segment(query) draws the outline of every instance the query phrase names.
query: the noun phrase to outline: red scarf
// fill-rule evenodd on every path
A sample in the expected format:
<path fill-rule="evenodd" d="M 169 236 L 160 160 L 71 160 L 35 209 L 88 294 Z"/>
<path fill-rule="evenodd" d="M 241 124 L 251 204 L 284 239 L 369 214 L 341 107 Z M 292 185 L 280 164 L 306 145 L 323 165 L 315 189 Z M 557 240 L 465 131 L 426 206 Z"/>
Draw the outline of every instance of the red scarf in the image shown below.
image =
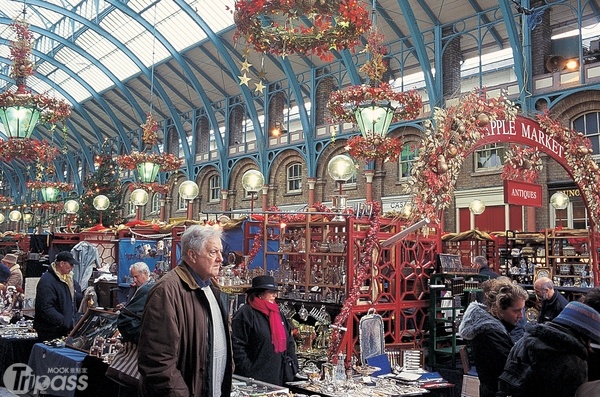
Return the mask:
<path fill-rule="evenodd" d="M 249 301 L 250 306 L 256 310 L 268 316 L 271 333 L 271 339 L 275 353 L 280 353 L 285 351 L 287 346 L 287 338 L 286 333 L 279 310 L 278 304 L 269 302 L 263 299 L 252 297 Z"/>

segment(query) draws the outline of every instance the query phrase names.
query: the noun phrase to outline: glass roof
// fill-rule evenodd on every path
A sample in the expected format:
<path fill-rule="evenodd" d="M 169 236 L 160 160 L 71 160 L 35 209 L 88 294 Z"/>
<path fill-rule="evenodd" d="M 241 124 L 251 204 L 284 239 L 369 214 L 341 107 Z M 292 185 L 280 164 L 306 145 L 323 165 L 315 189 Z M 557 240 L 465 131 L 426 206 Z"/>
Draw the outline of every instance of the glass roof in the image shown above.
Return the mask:
<path fill-rule="evenodd" d="M 25 19 L 30 25 L 35 38 L 34 61 L 37 66 L 37 74 L 28 78 L 27 86 L 36 92 L 48 92 L 70 102 L 82 102 L 93 96 L 94 91 L 100 93 L 114 86 L 117 81 L 124 81 L 149 69 L 154 64 L 159 64 L 173 55 L 171 51 L 182 52 L 206 38 L 206 34 L 181 7 L 177 1 L 144 0 L 124 1 L 85 0 L 78 2 L 54 0 L 17 1 L 0 0 L 0 67 L 4 76 L 9 75 L 8 70 L 9 41 L 15 36 L 9 25 L 15 19 L 22 18 L 25 8 Z M 182 0 L 197 12 L 213 32 L 217 33 L 233 25 L 233 16 L 229 10 L 233 8 L 234 0 Z M 0 80 L 0 92 L 13 82 Z M 53 85 L 60 87 L 61 92 L 51 90 Z M 163 43 L 169 43 L 170 49 Z"/>

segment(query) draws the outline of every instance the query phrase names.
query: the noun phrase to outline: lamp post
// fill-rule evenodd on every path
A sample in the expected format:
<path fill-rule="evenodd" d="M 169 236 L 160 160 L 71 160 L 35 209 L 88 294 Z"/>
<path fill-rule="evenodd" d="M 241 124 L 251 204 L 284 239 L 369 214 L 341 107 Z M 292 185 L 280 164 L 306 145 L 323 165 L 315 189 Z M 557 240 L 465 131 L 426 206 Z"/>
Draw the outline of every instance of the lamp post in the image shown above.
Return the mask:
<path fill-rule="evenodd" d="M 562 211 L 567 209 L 570 201 L 568 196 L 562 191 L 558 191 L 553 194 L 550 199 L 550 205 L 554 208 L 556 213 L 559 213 L 559 225 L 562 226 Z"/>
<path fill-rule="evenodd" d="M 327 168 L 329 176 L 339 185 L 339 189 L 338 194 L 332 196 L 333 202 L 333 207 L 338 214 L 331 221 L 343 221 L 346 219 L 340 214 L 346 209 L 346 196 L 342 194 L 342 188 L 343 184 L 354 176 L 356 171 L 356 167 L 354 161 L 347 155 L 341 154 L 333 157 L 329 162 Z"/>
<path fill-rule="evenodd" d="M 254 194 L 258 192 L 262 188 L 264 184 L 264 176 L 260 171 L 256 170 L 248 170 L 243 174 L 242 179 L 242 185 L 246 192 L 251 193 L 251 213 L 253 212 L 254 206 Z"/>
<path fill-rule="evenodd" d="M 102 212 L 107 209 L 110 205 L 110 201 L 108 197 L 104 195 L 99 195 L 94 198 L 93 203 L 94 208 L 98 211 L 99 211 L 99 226 L 103 226 L 102 219 Z"/>
<path fill-rule="evenodd" d="M 23 221 L 25 232 L 26 234 L 28 231 L 29 226 L 33 221 L 34 217 L 34 213 L 29 209 L 28 209 L 23 212 Z"/>
<path fill-rule="evenodd" d="M 70 233 L 72 230 L 72 220 L 74 215 L 78 212 L 80 207 L 78 202 L 75 200 L 69 200 L 64 203 L 64 207 L 63 207 L 65 211 L 68 216 L 68 222 L 69 222 L 68 226 Z"/>
<path fill-rule="evenodd" d="M 136 220 L 141 220 L 141 207 L 145 206 L 149 199 L 149 195 L 145 190 L 140 188 L 141 189 L 136 189 L 131 193 L 130 198 L 131 203 L 136 206 Z"/>
<path fill-rule="evenodd" d="M 16 210 L 11 210 L 13 211 L 10 211 L 8 216 L 10 221 L 15 222 L 15 231 L 18 231 L 18 224 L 22 217 L 22 215 L 20 211 Z"/>
<path fill-rule="evenodd" d="M 186 219 L 191 220 L 193 217 L 193 208 L 191 204 L 194 199 L 198 196 L 199 192 L 199 187 L 194 181 L 188 180 L 180 184 L 178 191 L 180 196 L 180 197 L 187 201 L 186 214 Z"/>

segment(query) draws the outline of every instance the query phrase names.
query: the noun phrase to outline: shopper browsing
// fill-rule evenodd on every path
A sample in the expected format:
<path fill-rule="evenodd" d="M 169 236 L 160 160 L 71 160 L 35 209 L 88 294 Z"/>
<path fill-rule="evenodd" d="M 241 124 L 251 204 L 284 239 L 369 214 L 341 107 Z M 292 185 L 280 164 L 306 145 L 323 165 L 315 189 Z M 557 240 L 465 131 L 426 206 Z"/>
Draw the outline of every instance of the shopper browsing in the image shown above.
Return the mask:
<path fill-rule="evenodd" d="M 496 396 L 498 378 L 501 373 L 513 343 L 510 333 L 522 316 L 528 295 L 526 291 L 506 277 L 499 277 L 482 283 L 485 304 L 473 301 L 467 308 L 459 327 L 459 335 L 468 341 L 472 348 L 474 360 L 480 383 L 480 397 L 492 397 Z"/>
<path fill-rule="evenodd" d="M 80 316 L 77 310 L 83 298 L 79 284 L 73 278 L 73 269 L 78 263 L 69 251 L 64 251 L 57 254 L 54 261 L 46 272 L 41 276 L 36 288 L 35 315 L 33 325 L 41 340 L 45 341 L 67 336 L 73 328 Z"/>
<path fill-rule="evenodd" d="M 295 350 L 295 343 L 291 333 L 291 326 L 286 318 L 281 313 L 275 300 L 278 292 L 278 287 L 272 276 L 261 275 L 253 278 L 251 288 L 247 291 L 246 303 L 234 314 L 232 322 L 232 338 L 235 367 L 235 373 L 273 384 L 282 385 L 287 381 L 292 381 L 293 377 L 286 379 L 284 368 L 287 364 L 286 355 L 291 359 L 294 374 L 298 368 L 298 363 Z"/>
<path fill-rule="evenodd" d="M 551 279 L 547 277 L 539 277 L 534 283 L 534 290 L 536 297 L 541 303 L 541 307 L 538 319 L 538 323 L 543 323 L 554 319 L 564 308 L 568 303 L 565 297 L 554 289 L 554 285 Z"/>
<path fill-rule="evenodd" d="M 222 252 L 222 231 L 221 227 L 196 225 L 186 229 L 181 238 L 181 263 L 162 277 L 149 292 L 143 315 L 138 349 L 141 395 L 148 397 L 157 396 L 194 396 L 229 397 L 232 383 L 232 357 L 226 298 L 211 279 L 218 276 L 223 259 Z"/>

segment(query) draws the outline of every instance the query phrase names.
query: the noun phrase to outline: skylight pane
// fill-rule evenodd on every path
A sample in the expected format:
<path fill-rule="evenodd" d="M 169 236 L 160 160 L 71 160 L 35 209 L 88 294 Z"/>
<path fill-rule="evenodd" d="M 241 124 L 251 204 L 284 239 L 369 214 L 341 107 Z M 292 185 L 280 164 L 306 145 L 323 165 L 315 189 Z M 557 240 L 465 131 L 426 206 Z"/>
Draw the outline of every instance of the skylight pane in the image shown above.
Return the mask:
<path fill-rule="evenodd" d="M 133 74 L 137 74 L 141 71 L 134 62 L 127 56 L 122 52 L 118 51 L 114 51 L 102 59 L 102 64 L 116 76 L 120 81 L 124 81 L 131 77 Z"/>

